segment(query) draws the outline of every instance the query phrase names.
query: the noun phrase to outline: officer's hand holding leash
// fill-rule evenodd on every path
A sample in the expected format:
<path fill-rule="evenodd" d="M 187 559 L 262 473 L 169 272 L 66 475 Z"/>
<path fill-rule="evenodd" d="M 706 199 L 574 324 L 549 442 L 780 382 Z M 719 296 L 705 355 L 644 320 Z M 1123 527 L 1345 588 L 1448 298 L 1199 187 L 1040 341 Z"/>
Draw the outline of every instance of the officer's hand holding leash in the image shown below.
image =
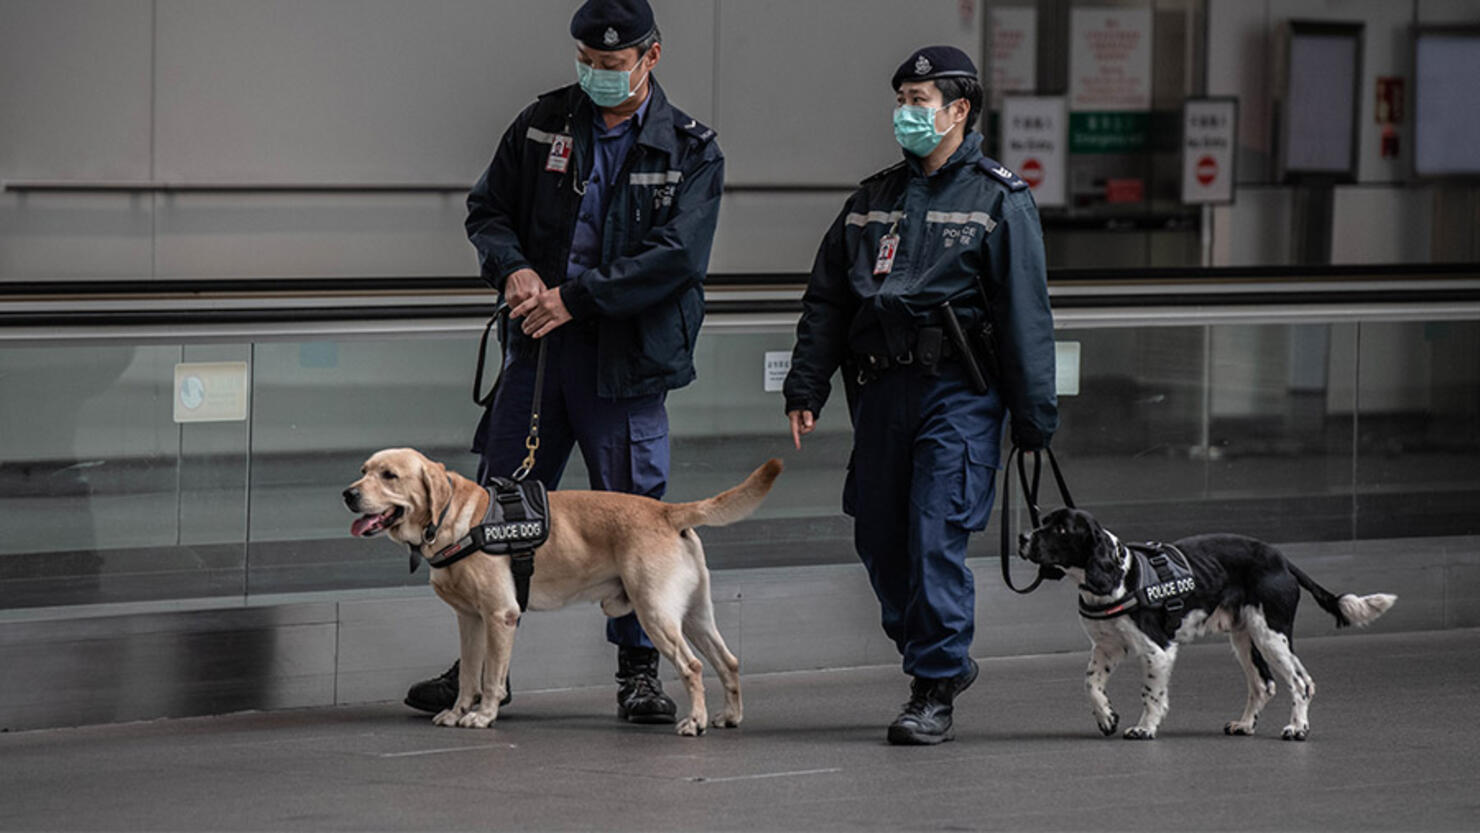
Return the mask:
<path fill-rule="evenodd" d="M 516 308 L 532 297 L 536 296 L 546 288 L 544 282 L 535 270 L 528 268 L 523 268 L 511 273 L 506 280 L 503 300 L 507 302 L 511 308 Z"/>
<path fill-rule="evenodd" d="M 801 450 L 801 437 L 810 434 L 815 430 L 816 424 L 813 412 L 809 410 L 794 410 L 788 412 L 792 436 L 797 450 Z"/>
<path fill-rule="evenodd" d="M 538 340 L 573 319 L 566 307 L 560 293 L 559 287 L 542 290 L 514 308 L 509 315 L 513 319 L 523 318 L 522 331 L 529 336 Z"/>

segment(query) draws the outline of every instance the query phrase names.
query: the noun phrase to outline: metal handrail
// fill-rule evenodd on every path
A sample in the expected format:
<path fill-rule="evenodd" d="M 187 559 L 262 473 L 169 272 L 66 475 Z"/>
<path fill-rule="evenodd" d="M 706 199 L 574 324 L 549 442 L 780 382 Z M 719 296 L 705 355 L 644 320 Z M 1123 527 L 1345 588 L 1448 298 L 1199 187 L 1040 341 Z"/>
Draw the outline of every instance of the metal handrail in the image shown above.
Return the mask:
<path fill-rule="evenodd" d="M 0 282 L 0 341 L 136 335 L 152 332 L 210 339 L 251 334 L 387 332 L 401 326 L 408 331 L 460 331 L 476 325 L 492 311 L 495 296 L 484 281 L 471 275 L 391 278 L 217 279 L 42 281 Z M 1049 289 L 1059 326 L 1116 326 L 1344 320 L 1480 320 L 1480 264 L 1129 270 L 1118 273 L 1051 271 Z M 725 326 L 796 321 L 806 276 L 800 273 L 711 275 L 706 284 L 706 311 Z"/>
<path fill-rule="evenodd" d="M 318 193 L 466 193 L 471 187 L 467 184 L 421 183 L 247 183 L 144 181 L 137 182 L 113 181 L 30 180 L 4 182 L 3 191 L 19 193 Z"/>

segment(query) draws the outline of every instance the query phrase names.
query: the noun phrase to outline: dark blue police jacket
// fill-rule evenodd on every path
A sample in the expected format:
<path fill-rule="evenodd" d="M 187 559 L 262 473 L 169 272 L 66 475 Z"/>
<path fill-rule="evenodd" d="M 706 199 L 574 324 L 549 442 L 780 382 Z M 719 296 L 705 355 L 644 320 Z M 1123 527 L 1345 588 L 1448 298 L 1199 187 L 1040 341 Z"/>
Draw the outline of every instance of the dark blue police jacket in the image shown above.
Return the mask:
<path fill-rule="evenodd" d="M 576 84 L 545 94 L 523 111 L 505 132 L 491 164 L 468 195 L 467 234 L 478 252 L 483 278 L 502 293 L 508 275 L 521 268 L 533 268 L 549 286 L 560 285 L 562 299 L 574 320 L 568 327 L 589 323 L 598 333 L 598 396 L 617 398 L 651 394 L 682 387 L 694 379 L 693 351 L 704 311 L 703 286 L 721 199 L 724 161 L 712 130 L 670 105 L 654 77 L 646 116 L 622 169 L 613 182 L 603 233 L 601 265 L 569 281 L 565 279 L 575 221 L 592 163 L 591 123 L 598 111 Z M 508 328 L 506 348 L 527 356 L 535 343 L 516 326 Z M 563 171 L 551 162 L 552 143 L 568 141 L 573 149 Z"/>
<path fill-rule="evenodd" d="M 1012 416 L 1014 438 L 1026 445 L 1047 444 L 1058 423 L 1055 383 L 1055 352 L 1040 220 L 1027 183 L 980 152 L 981 135 L 972 132 L 942 168 L 927 177 L 918 157 L 905 153 L 905 161 L 863 180 L 826 234 L 817 255 L 804 298 L 791 369 L 784 386 L 786 409 L 820 411 L 830 395 L 830 378 L 843 362 L 856 354 L 905 355 L 921 326 L 939 325 L 938 306 L 949 301 L 966 328 L 989 314 L 997 331 L 1002 373 L 1000 393 Z M 892 232 L 899 236 L 897 253 L 887 274 L 875 275 L 882 237 Z M 986 311 L 975 282 L 980 275 L 987 297 Z"/>

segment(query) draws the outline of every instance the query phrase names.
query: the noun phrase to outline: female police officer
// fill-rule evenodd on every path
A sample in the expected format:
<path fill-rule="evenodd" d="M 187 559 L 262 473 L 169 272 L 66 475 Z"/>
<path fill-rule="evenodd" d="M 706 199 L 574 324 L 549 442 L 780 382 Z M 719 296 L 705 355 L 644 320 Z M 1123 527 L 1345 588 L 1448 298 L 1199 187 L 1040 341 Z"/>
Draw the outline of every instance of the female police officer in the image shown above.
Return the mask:
<path fill-rule="evenodd" d="M 1029 450 L 1046 444 L 1057 425 L 1052 327 L 1039 218 L 1026 182 L 981 153 L 981 135 L 969 132 L 982 107 L 982 89 L 969 56 L 950 46 L 932 46 L 914 52 L 892 77 L 898 103 L 892 120 L 905 160 L 864 180 L 828 231 L 815 258 L 784 393 L 794 441 L 811 432 L 830 391 L 830 377 L 842 366 L 855 433 L 854 448 L 844 488 L 844 510 L 855 518 L 855 545 L 881 605 L 883 628 L 902 653 L 904 671 L 913 677 L 910 699 L 887 732 L 895 744 L 933 744 L 951 739 L 953 698 L 973 682 L 979 669 L 969 655 L 974 625 L 974 578 L 965 564 L 968 534 L 985 528 L 991 505 L 1005 410 L 1011 412 L 1013 441 Z"/>

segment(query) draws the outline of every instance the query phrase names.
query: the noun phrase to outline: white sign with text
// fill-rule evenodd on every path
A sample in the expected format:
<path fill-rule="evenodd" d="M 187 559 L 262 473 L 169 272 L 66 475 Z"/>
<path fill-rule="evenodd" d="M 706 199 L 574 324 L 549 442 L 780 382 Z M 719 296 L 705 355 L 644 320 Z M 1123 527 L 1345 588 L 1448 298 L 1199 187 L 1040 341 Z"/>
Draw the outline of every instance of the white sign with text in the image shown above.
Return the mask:
<path fill-rule="evenodd" d="M 1069 97 L 1071 111 L 1111 112 L 1124 111 L 1150 111 L 1152 103 L 1152 52 L 1153 14 L 1150 8 L 1075 7 L 1071 12 Z"/>
<path fill-rule="evenodd" d="M 176 423 L 201 422 L 242 421 L 247 418 L 248 389 L 248 366 L 246 362 L 216 362 L 212 363 L 178 363 L 174 370 L 174 389 L 173 418 Z"/>
<path fill-rule="evenodd" d="M 1064 97 L 1007 96 L 1003 101 L 1001 122 L 1000 162 L 1029 184 L 1039 207 L 1061 206 L 1066 203 L 1067 120 Z"/>
<path fill-rule="evenodd" d="M 1189 99 L 1184 103 L 1183 130 L 1182 201 L 1187 204 L 1231 204 L 1234 200 L 1234 170 L 1237 130 L 1237 98 L 1211 98 L 1207 99 Z"/>
<path fill-rule="evenodd" d="M 766 351 L 764 355 L 764 375 L 763 388 L 765 392 L 779 392 L 783 390 L 783 383 L 790 369 L 792 352 L 788 351 Z"/>
<path fill-rule="evenodd" d="M 1037 9 L 1030 7 L 1000 7 L 993 5 L 989 11 L 991 29 L 990 42 L 991 77 L 990 81 L 991 109 L 1000 111 L 1004 94 L 1032 94 L 1036 91 L 1037 29 Z"/>

